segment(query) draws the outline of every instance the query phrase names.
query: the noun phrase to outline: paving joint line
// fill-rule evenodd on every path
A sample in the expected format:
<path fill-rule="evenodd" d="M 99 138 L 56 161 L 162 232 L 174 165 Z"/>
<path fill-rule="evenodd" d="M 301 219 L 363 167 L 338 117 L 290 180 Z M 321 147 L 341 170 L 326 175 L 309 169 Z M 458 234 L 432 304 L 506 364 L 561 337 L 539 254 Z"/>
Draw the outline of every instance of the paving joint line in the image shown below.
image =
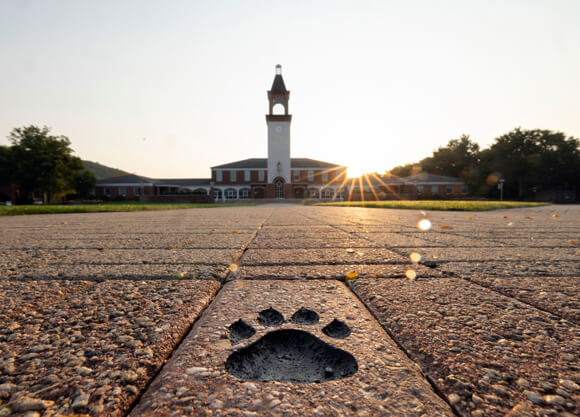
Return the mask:
<path fill-rule="evenodd" d="M 140 391 L 124 415 L 126 417 L 130 415 L 140 402 L 143 396 L 148 390 L 156 379 L 162 372 L 167 364 L 172 358 L 194 327 L 196 323 L 200 320 L 222 290 L 225 284 L 232 273 L 231 266 L 230 266 L 224 279 L 220 281 L 220 286 L 213 296 L 199 313 L 197 317 L 184 332 L 183 335 L 173 348 L 155 374 L 151 376 L 145 385 Z M 234 258 L 232 263 L 237 263 L 253 240 L 266 222 L 271 216 L 271 214 L 260 223 L 254 231 L 251 236 Z"/>
<path fill-rule="evenodd" d="M 519 302 L 533 309 L 536 309 L 553 316 L 557 317 L 561 320 L 564 320 L 570 323 L 576 327 L 580 327 L 580 324 L 574 322 L 569 319 L 558 314 L 541 307 L 520 299 L 514 296 L 510 295 L 504 293 L 498 289 L 484 285 L 484 284 L 479 282 L 470 280 L 470 279 L 463 276 L 463 275 L 446 272 L 454 277 L 462 280 L 471 284 L 475 285 L 493 292 L 505 297 Z"/>
<path fill-rule="evenodd" d="M 369 313 L 405 355 L 410 361 L 417 365 L 425 379 L 429 382 L 434 391 L 441 399 L 446 402 L 457 417 L 464 417 L 456 406 L 452 404 L 444 393 L 439 387 L 435 381 L 421 365 L 419 361 L 415 360 L 412 355 L 399 341 L 395 336 L 387 327 L 383 325 L 375 314 L 349 285 L 345 285 L 352 295 L 353 295 L 358 299 Z"/>

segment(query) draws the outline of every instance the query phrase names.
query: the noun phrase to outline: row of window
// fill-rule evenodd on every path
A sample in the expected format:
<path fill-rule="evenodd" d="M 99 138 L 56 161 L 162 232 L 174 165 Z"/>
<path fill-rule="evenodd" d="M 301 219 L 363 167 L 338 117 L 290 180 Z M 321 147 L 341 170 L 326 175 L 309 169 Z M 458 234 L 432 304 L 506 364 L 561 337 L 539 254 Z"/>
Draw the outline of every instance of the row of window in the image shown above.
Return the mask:
<path fill-rule="evenodd" d="M 439 193 L 439 186 L 437 185 L 432 185 L 431 188 L 431 194 L 435 194 Z M 422 185 L 417 185 L 417 190 L 419 195 L 423 194 L 426 188 Z M 446 185 L 445 190 L 446 194 L 452 194 L 453 190 L 453 186 L 451 185 Z"/>
<path fill-rule="evenodd" d="M 214 199 L 218 200 L 223 198 L 228 199 L 238 199 L 236 198 L 245 199 L 250 198 L 250 189 L 244 188 L 239 190 L 239 198 L 235 189 L 226 189 L 222 194 L 222 190 L 216 189 L 214 191 Z M 335 197 L 335 190 L 327 188 L 322 191 L 321 196 L 326 199 L 329 199 Z M 314 198 L 319 198 L 319 190 L 315 189 L 309 189 L 308 192 L 309 197 Z M 283 197 L 283 188 L 275 188 L 275 197 L 279 198 Z M 340 190 L 340 191 L 337 197 L 344 198 L 344 190 Z"/>
<path fill-rule="evenodd" d="M 122 197 L 126 197 L 127 195 L 127 188 L 125 187 L 119 187 L 118 191 L 118 195 Z M 140 196 L 141 194 L 141 187 L 133 187 L 133 195 L 136 196 Z M 109 197 L 112 195 L 111 190 L 109 187 L 104 187 L 103 191 L 105 196 Z"/>
<path fill-rule="evenodd" d="M 237 170 L 229 170 L 229 181 L 232 182 L 237 182 Z M 223 173 L 228 171 L 216 170 L 216 182 L 223 182 L 224 177 Z M 301 170 L 293 170 L 293 181 L 300 181 L 301 177 Z M 251 170 L 244 170 L 244 182 L 251 182 Z M 314 170 L 307 170 L 307 182 L 314 182 Z M 260 170 L 258 173 L 258 181 L 261 182 L 265 181 L 265 175 L 266 171 Z M 328 172 L 323 172 L 321 175 L 322 179 L 322 183 L 328 183 Z"/>

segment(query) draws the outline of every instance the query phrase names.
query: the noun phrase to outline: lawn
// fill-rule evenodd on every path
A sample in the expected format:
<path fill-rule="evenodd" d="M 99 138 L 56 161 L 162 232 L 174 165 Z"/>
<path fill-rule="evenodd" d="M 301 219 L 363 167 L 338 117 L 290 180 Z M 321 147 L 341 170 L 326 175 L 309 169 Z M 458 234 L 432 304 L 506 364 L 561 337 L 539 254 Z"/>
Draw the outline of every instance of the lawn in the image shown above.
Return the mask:
<path fill-rule="evenodd" d="M 343 202 L 321 203 L 316 203 L 313 205 L 328 206 L 341 206 L 354 207 L 377 208 L 406 209 L 428 210 L 451 211 L 487 211 L 491 210 L 528 207 L 533 207 L 546 205 L 549 203 L 518 202 L 504 201 L 505 202 L 495 201 L 463 201 L 426 200 L 422 201 L 363 201 Z"/>
<path fill-rule="evenodd" d="M 142 203 L 134 202 L 128 203 L 123 203 L 82 204 L 76 205 L 28 205 L 6 206 L 0 206 L 0 216 L 20 215 L 41 214 L 74 213 L 114 212 L 150 211 L 151 210 L 167 210 L 197 208 L 220 207 L 245 206 L 253 206 L 253 203 L 224 204 L 188 203 Z"/>

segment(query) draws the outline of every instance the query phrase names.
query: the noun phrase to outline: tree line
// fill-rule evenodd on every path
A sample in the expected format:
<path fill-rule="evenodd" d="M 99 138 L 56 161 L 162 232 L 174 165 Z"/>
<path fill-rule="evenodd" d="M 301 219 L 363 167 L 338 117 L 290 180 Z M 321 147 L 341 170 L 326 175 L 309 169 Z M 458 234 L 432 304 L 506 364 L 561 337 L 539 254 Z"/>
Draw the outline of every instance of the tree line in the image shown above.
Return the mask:
<path fill-rule="evenodd" d="M 478 197 L 498 198 L 498 181 L 503 180 L 504 196 L 510 199 L 524 200 L 545 199 L 553 199 L 555 193 L 580 191 L 580 141 L 573 137 L 567 137 L 564 133 L 538 129 L 530 130 L 518 128 L 496 138 L 490 148 L 482 149 L 467 135 L 463 135 L 458 139 L 451 139 L 446 146 L 440 147 L 431 155 L 418 162 L 395 167 L 388 173 L 395 176 L 403 177 L 423 172 L 460 178 L 468 185 L 471 195 Z"/>
<path fill-rule="evenodd" d="M 93 173 L 85 169 L 81 159 L 73 155 L 70 140 L 65 136 L 52 136 L 48 127 L 39 127 L 32 125 L 13 129 L 9 135 L 10 146 L 0 146 L 0 184 L 15 184 L 19 188 L 22 202 L 30 202 L 33 196 L 42 196 L 44 203 L 56 201 L 68 193 L 70 197 L 87 198 L 95 187 L 96 179 Z"/>

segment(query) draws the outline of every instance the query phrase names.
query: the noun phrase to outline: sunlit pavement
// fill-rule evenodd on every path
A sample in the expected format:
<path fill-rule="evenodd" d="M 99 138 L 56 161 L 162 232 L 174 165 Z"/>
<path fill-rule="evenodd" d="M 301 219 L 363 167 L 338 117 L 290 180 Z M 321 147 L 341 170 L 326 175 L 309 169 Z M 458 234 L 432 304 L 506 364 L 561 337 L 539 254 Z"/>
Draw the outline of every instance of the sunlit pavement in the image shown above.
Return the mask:
<path fill-rule="evenodd" d="M 0 289 L 0 415 L 222 415 L 243 416 L 266 415 L 426 415 L 499 416 L 578 415 L 580 411 L 580 256 L 580 206 L 554 206 L 475 213 L 268 205 L 264 206 L 153 212 L 50 215 L 1 218 Z M 332 366 L 322 366 L 323 382 L 293 382 L 264 376 L 251 366 L 245 379 L 232 375 L 224 365 L 231 353 L 268 339 L 263 336 L 279 330 L 297 329 L 353 356 L 357 363 L 356 373 L 340 378 Z M 346 324 L 352 332 L 344 339 L 333 338 L 321 330 L 335 318 Z M 284 323 L 270 327 L 257 320 L 259 312 L 271 306 L 282 314 Z M 256 331 L 245 339 L 231 339 L 229 325 L 241 319 Z M 290 318 L 302 307 L 318 312 L 320 322 L 301 325 Z M 417 224 L 427 217 L 431 226 L 422 231 Z M 302 365 L 316 373 L 317 362 Z M 295 357 L 305 352 L 290 351 L 284 356 Z"/>

